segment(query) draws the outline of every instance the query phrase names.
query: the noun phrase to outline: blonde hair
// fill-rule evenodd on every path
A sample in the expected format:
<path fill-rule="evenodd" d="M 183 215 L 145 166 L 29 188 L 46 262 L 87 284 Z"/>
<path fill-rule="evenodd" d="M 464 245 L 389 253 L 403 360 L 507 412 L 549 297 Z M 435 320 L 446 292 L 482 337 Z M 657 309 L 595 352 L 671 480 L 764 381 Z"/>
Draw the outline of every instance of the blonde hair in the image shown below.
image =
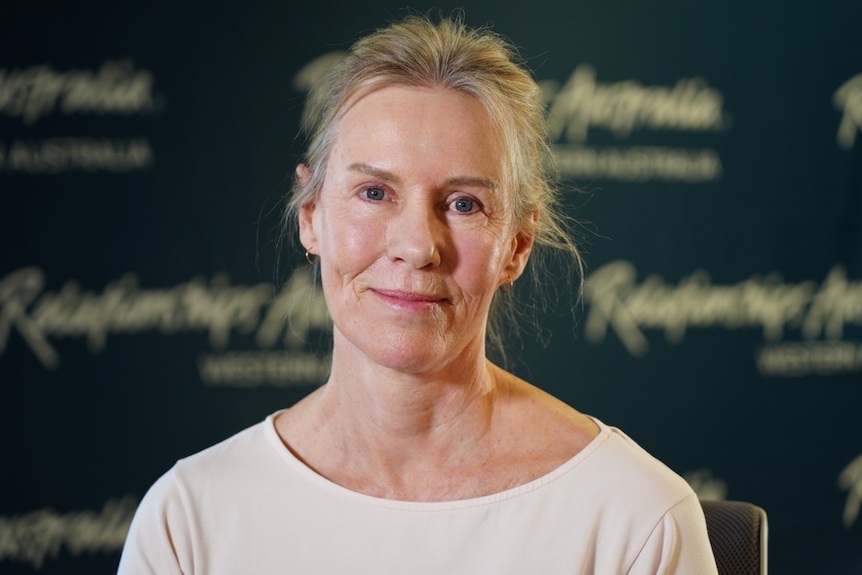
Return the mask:
<path fill-rule="evenodd" d="M 456 90 L 473 96 L 482 104 L 500 141 L 504 156 L 502 190 L 509 195 L 517 231 L 533 237 L 534 249 L 531 259 L 532 278 L 537 281 L 543 273 L 543 247 L 564 255 L 581 273 L 582 261 L 566 218 L 558 207 L 559 193 L 552 166 L 552 156 L 539 86 L 521 62 L 515 48 L 502 37 L 486 28 L 474 29 L 467 27 L 460 15 L 441 19 L 436 23 L 423 16 L 412 15 L 356 41 L 344 59 L 332 67 L 309 91 L 301 126 L 308 139 L 305 161 L 311 176 L 304 185 L 296 179 L 286 209 L 285 222 L 295 226 L 301 207 L 314 200 L 322 188 L 330 152 L 337 136 L 339 120 L 351 102 L 376 89 L 389 86 L 436 87 Z M 517 328 L 515 302 L 512 296 L 494 297 L 487 334 L 488 345 L 505 360 L 504 327 Z"/>

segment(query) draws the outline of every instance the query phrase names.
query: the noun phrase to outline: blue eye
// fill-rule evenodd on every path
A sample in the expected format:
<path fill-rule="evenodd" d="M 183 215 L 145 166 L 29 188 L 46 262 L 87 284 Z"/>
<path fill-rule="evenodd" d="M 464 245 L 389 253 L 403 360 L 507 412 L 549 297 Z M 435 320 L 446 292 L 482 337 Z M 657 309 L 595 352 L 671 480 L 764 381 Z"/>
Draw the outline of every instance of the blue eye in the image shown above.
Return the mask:
<path fill-rule="evenodd" d="M 383 200 L 385 197 L 385 191 L 378 187 L 370 187 L 365 190 L 365 195 L 367 199 L 376 200 Z"/>
<path fill-rule="evenodd" d="M 474 207 L 474 201 L 464 198 L 454 200 L 453 206 L 456 211 L 463 213 L 468 213 L 473 211 Z"/>

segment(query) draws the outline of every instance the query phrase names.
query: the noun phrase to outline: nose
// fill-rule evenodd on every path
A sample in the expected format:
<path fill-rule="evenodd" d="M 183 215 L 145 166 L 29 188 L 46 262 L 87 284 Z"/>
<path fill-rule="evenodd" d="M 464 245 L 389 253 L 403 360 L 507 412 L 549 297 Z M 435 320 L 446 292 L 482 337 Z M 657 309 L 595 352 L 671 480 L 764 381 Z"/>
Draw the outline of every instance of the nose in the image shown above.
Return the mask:
<path fill-rule="evenodd" d="M 387 231 L 388 253 L 393 260 L 405 262 L 414 269 L 432 268 L 441 264 L 441 251 L 443 247 L 445 236 L 444 223 L 437 212 L 437 207 L 431 202 L 417 200 L 405 202 L 390 220 Z"/>

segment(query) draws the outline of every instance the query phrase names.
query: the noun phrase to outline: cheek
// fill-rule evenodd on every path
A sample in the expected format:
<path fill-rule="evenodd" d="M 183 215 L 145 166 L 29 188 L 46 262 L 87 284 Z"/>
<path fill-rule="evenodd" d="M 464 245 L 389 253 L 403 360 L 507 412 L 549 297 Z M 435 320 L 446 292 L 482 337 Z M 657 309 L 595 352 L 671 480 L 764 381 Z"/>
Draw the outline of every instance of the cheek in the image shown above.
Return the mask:
<path fill-rule="evenodd" d="M 478 296 L 492 295 L 501 276 L 503 268 L 501 264 L 503 249 L 501 242 L 482 237 L 482 241 L 473 242 L 464 245 L 463 249 L 459 250 L 458 264 L 456 274 L 463 289 Z"/>
<path fill-rule="evenodd" d="M 331 221 L 335 224 L 327 227 L 328 231 L 325 249 L 330 262 L 336 267 L 336 271 L 341 274 L 354 274 L 359 272 L 378 257 L 384 243 L 383 236 L 379 225 L 372 221 L 354 218 L 343 215 L 338 215 Z"/>

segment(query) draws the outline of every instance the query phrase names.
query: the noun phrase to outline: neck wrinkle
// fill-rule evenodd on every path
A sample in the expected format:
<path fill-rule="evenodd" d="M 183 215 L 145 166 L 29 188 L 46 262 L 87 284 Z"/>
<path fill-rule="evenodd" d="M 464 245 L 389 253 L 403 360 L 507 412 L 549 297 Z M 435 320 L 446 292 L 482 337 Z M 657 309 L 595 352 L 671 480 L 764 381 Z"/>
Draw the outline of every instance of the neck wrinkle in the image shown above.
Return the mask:
<path fill-rule="evenodd" d="M 342 362 L 333 365 L 332 374 L 318 397 L 318 407 L 332 432 L 331 440 L 334 449 L 340 452 L 343 463 L 361 473 L 373 473 L 379 470 L 392 477 L 408 478 L 412 475 L 460 465 L 466 461 L 487 455 L 489 438 L 499 394 L 497 369 L 483 357 L 467 357 L 451 362 L 448 366 L 458 366 L 427 374 L 405 374 L 368 362 Z M 332 354 L 343 359 L 344 354 Z"/>

